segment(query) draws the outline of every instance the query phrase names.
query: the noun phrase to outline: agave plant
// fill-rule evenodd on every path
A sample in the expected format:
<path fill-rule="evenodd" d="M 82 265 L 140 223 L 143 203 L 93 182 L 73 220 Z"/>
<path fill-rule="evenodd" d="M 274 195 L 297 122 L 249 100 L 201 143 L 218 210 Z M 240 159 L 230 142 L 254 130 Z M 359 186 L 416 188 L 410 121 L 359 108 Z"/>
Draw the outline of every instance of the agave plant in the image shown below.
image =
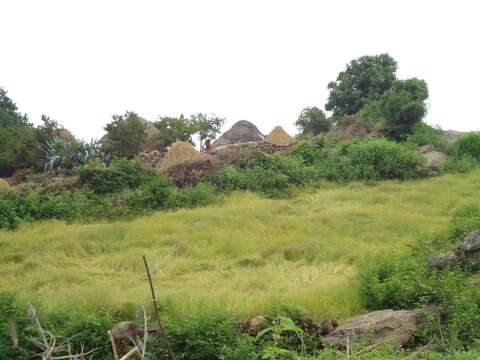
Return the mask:
<path fill-rule="evenodd" d="M 80 145 L 80 149 L 78 153 L 78 157 L 77 159 L 78 165 L 83 165 L 87 163 L 91 160 L 99 159 L 105 166 L 109 166 L 112 160 L 111 155 L 104 150 L 102 144 L 97 140 L 92 139 L 90 142 L 82 142 Z"/>
<path fill-rule="evenodd" d="M 75 164 L 75 146 L 69 142 L 66 141 L 58 137 L 54 137 L 46 143 L 45 146 L 44 171 L 52 173 L 57 176 L 60 171 L 73 168 Z"/>
<path fill-rule="evenodd" d="M 57 175 L 62 171 L 69 170 L 77 166 L 83 165 L 87 164 L 90 160 L 95 160 L 97 159 L 106 166 L 109 166 L 111 162 L 111 157 L 109 153 L 105 152 L 101 144 L 97 140 L 92 140 L 89 142 L 69 142 L 57 137 L 55 137 L 46 143 L 45 148 L 44 171 Z"/>

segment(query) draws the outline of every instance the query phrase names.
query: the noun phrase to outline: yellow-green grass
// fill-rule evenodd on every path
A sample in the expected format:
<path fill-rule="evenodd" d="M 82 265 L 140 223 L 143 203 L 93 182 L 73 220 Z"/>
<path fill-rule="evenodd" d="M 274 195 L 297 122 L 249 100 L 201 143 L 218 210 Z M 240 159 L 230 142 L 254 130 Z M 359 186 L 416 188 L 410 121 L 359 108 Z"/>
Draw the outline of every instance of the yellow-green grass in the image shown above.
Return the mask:
<path fill-rule="evenodd" d="M 22 226 L 18 231 L 0 231 L 0 289 L 16 292 L 22 299 L 39 302 L 46 311 L 95 310 L 120 311 L 127 312 L 149 301 L 149 290 L 141 256 L 147 254 L 159 298 L 178 312 L 195 312 L 205 307 L 224 309 L 244 318 L 252 314 L 269 312 L 283 304 L 297 305 L 311 311 L 317 319 L 327 316 L 343 318 L 362 311 L 355 276 L 357 263 L 367 255 L 379 253 L 383 250 L 402 251 L 417 238 L 442 229 L 454 211 L 462 205 L 475 203 L 480 189 L 480 170 L 469 174 L 453 175 L 405 183 L 383 182 L 375 186 L 355 184 L 344 187 L 330 187 L 306 190 L 295 198 L 286 200 L 269 200 L 251 193 L 239 192 L 227 197 L 224 202 L 209 207 L 157 213 L 128 222 L 86 224 L 67 224 L 58 220 Z"/>

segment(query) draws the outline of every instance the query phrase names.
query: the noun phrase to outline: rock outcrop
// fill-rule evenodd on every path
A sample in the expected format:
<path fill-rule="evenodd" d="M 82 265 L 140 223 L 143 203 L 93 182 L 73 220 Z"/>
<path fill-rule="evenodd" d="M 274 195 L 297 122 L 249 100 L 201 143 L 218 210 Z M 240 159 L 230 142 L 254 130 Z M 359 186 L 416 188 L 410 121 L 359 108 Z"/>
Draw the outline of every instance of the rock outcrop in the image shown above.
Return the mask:
<path fill-rule="evenodd" d="M 453 251 L 449 251 L 449 252 L 438 255 L 431 259 L 427 265 L 429 269 L 434 270 L 432 269 L 444 270 L 453 268 L 457 263 L 458 259 L 456 255 Z"/>
<path fill-rule="evenodd" d="M 480 269 L 480 228 L 469 233 L 463 242 L 460 248 L 465 254 L 466 257 L 473 262 L 474 266 L 478 269 Z"/>
<path fill-rule="evenodd" d="M 374 343 L 378 343 L 384 341 L 392 341 L 401 346 L 407 345 L 411 339 L 412 331 L 419 328 L 420 310 L 407 311 L 381 310 L 351 319 L 346 322 L 324 337 L 322 343 L 326 346 L 338 348 L 345 348 L 347 344 L 347 338 L 351 347 L 357 345 L 364 339 L 370 340 Z"/>

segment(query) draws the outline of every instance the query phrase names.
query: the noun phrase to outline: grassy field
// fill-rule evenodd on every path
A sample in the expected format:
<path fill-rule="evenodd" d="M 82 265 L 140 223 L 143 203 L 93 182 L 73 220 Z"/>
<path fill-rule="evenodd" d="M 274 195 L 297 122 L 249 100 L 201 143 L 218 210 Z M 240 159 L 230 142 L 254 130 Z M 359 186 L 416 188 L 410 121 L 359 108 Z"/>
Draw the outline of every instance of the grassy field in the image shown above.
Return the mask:
<path fill-rule="evenodd" d="M 366 256 L 383 250 L 401 251 L 416 238 L 440 230 L 447 222 L 449 217 L 459 206 L 476 202 L 476 196 L 480 190 L 480 170 L 469 174 L 449 175 L 431 179 L 403 183 L 383 182 L 375 186 L 357 184 L 341 187 L 326 184 L 316 189 L 308 189 L 293 199 L 283 200 L 269 200 L 250 193 L 234 193 L 221 204 L 203 208 L 181 210 L 174 212 L 161 212 L 129 222 L 115 223 L 71 224 L 55 221 L 25 225 L 15 232 L 0 231 L 0 288 L 18 293 L 22 299 L 36 301 L 46 310 L 67 311 L 74 309 L 85 311 L 103 310 L 128 312 L 149 299 L 149 291 L 141 255 L 147 255 L 152 270 L 157 291 L 163 302 L 177 311 L 194 312 L 203 307 L 223 308 L 243 318 L 255 313 L 265 313 L 282 304 L 293 304 L 310 310 L 316 318 L 333 316 L 340 319 L 362 311 L 355 280 L 355 265 Z"/>

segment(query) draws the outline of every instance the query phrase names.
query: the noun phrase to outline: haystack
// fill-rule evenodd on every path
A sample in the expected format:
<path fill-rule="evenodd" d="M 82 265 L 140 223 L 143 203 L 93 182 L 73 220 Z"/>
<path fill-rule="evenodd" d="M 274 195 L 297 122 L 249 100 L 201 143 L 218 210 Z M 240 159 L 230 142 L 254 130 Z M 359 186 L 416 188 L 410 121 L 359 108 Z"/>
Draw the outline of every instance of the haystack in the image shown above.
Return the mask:
<path fill-rule="evenodd" d="M 10 186 L 4 179 L 0 178 L 0 189 L 6 189 L 10 188 Z"/>
<path fill-rule="evenodd" d="M 290 145 L 296 141 L 287 133 L 285 131 L 281 126 L 276 126 L 265 139 L 265 141 L 270 143 L 279 145 L 286 146 Z"/>
<path fill-rule="evenodd" d="M 258 129 L 255 125 L 245 120 L 243 120 L 236 123 L 226 132 L 213 143 L 212 147 L 224 145 L 234 144 L 244 142 L 259 142 L 264 140 L 264 136 Z"/>
<path fill-rule="evenodd" d="M 165 171 L 170 168 L 177 165 L 188 162 L 193 161 L 202 160 L 210 158 L 210 155 L 203 153 L 198 152 L 192 145 L 186 142 L 178 141 L 173 143 L 170 150 L 169 150 L 161 164 L 160 170 Z"/>

